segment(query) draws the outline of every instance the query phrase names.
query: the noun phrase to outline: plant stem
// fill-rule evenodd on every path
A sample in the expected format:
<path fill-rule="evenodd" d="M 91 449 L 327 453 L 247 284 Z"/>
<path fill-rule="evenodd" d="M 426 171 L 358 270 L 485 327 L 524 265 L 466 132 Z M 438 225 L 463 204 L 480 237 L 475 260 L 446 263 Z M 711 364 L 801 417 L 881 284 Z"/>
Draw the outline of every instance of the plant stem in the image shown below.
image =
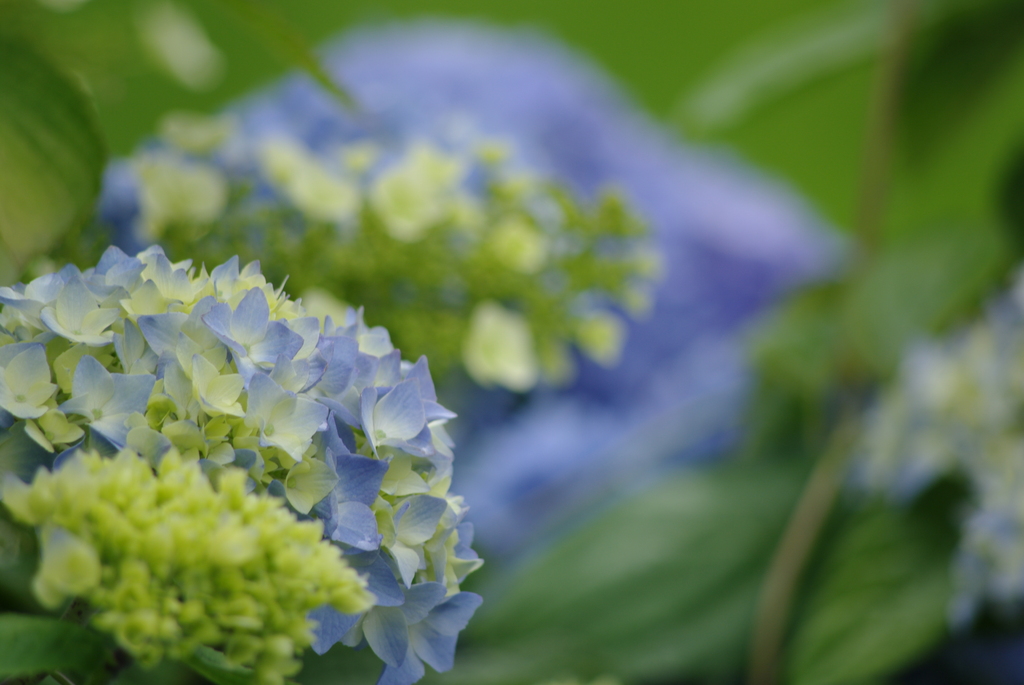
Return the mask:
<path fill-rule="evenodd" d="M 892 16 L 891 27 L 876 76 L 869 107 L 864 155 L 862 166 L 857 211 L 853 228 L 862 251 L 861 258 L 868 258 L 877 251 L 889 192 L 892 158 L 907 64 L 917 15 L 917 0 L 892 0 Z"/>
<path fill-rule="evenodd" d="M 58 671 L 54 671 L 49 674 L 51 677 L 61 685 L 75 685 L 75 683 L 69 678 L 63 674 Z"/>
<path fill-rule="evenodd" d="M 826 449 L 815 465 L 783 534 L 766 574 L 755 615 L 748 669 L 748 685 L 773 685 L 777 682 L 781 650 L 787 633 L 793 602 L 803 573 L 821 531 L 838 495 L 855 433 L 856 401 L 847 396 L 841 417 L 828 442 Z M 859 242 L 858 267 L 863 268 L 878 250 L 889 190 L 891 165 L 902 91 L 917 12 L 917 0 L 892 0 L 891 30 L 882 55 L 869 107 L 867 135 L 854 233 Z"/>
<path fill-rule="evenodd" d="M 755 630 L 751 647 L 748 680 L 751 685 L 772 685 L 777 681 L 778 659 L 788 626 L 790 612 L 802 572 L 839 491 L 847 460 L 856 432 L 851 410 L 832 434 L 827 449 L 814 466 L 770 563 L 755 612 Z"/>

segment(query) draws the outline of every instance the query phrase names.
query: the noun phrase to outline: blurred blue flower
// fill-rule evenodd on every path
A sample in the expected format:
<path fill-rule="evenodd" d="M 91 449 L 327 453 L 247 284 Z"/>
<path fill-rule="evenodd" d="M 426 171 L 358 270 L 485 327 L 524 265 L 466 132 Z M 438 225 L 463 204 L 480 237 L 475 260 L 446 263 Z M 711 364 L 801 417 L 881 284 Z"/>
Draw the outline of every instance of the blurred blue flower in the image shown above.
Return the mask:
<path fill-rule="evenodd" d="M 971 626 L 987 606 L 1008 617 L 1019 617 L 1024 591 L 1024 513 L 1020 506 L 1024 477 L 1024 435 L 1019 421 L 1024 406 L 1024 271 L 1020 271 L 1011 290 L 992 301 L 979 321 L 941 338 L 917 342 L 905 352 L 898 379 L 884 390 L 869 414 L 852 472 L 855 484 L 901 501 L 911 500 L 944 476 L 960 479 L 967 488 L 970 496 L 958 512 L 961 535 L 953 567 L 956 594 L 948 610 L 954 627 Z"/>
<path fill-rule="evenodd" d="M 365 31 L 347 37 L 326 52 L 329 66 L 355 94 L 369 115 L 359 120 L 338 117 L 336 107 L 304 78 L 297 78 L 235 110 L 250 137 L 284 132 L 326 149 L 375 127 L 378 135 L 431 137 L 452 146 L 482 138 L 511 141 L 523 164 L 551 174 L 591 197 L 603 186 L 617 185 L 653 227 L 665 273 L 647 318 L 630 324 L 621 364 L 610 370 L 580 357 L 576 383 L 562 391 L 537 392 L 509 423 L 473 433 L 491 415 L 504 422 L 508 416 L 501 394 L 469 391 L 470 399 L 456 399 L 463 439 L 459 487 L 473 497 L 475 522 L 484 544 L 495 551 L 512 552 L 578 509 L 653 478 L 657 465 L 666 461 L 694 461 L 720 454 L 735 435 L 749 380 L 741 336 L 753 320 L 790 288 L 834 270 L 841 252 L 839 242 L 793 192 L 722 155 L 688 149 L 640 113 L 612 83 L 573 53 L 532 32 L 498 30 L 472 24 L 423 24 Z"/>
<path fill-rule="evenodd" d="M 697 461 L 721 454 L 735 436 L 749 383 L 742 336 L 754 320 L 792 287 L 832 272 L 841 257 L 841 243 L 790 189 L 751 170 L 730 155 L 687 148 L 642 113 L 605 75 L 569 50 L 532 31 L 498 29 L 472 23 L 424 23 L 358 30 L 324 50 L 325 64 L 357 98 L 363 113 L 350 115 L 306 76 L 295 76 L 228 109 L 237 131 L 218 153 L 218 164 L 243 172 L 265 140 L 297 139 L 324 156 L 353 140 L 399 141 L 433 140 L 449 149 L 478 145 L 481 140 L 506 141 L 517 165 L 561 180 L 586 197 L 595 197 L 603 187 L 617 186 L 652 227 L 664 273 L 646 318 L 629 323 L 621 364 L 612 370 L 577 355 L 577 380 L 565 390 L 536 392 L 524 407 L 508 393 L 470 388 L 446 399 L 462 414 L 460 489 L 471 496 L 480 537 L 491 550 L 513 552 L 573 512 L 654 477 L 659 464 Z M 132 185 L 115 167 L 110 171 L 100 212 L 129 239 L 133 217 Z M 335 409 L 372 418 L 350 398 Z"/>

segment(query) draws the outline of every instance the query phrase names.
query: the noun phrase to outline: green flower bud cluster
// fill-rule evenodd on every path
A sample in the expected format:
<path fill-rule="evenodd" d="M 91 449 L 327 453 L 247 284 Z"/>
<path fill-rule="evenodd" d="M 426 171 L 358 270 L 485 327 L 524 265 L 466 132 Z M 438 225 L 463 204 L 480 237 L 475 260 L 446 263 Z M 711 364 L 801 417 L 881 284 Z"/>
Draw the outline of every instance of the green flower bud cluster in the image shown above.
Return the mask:
<path fill-rule="evenodd" d="M 42 559 L 32 587 L 43 605 L 55 608 L 71 596 L 81 597 L 98 611 L 91 623 L 108 632 L 142 664 L 153 664 L 165 657 L 187 659 L 200 645 L 222 650 L 230 663 L 253 667 L 259 683 L 277 684 L 300 669 L 299 654 L 313 643 L 315 623 L 306 618 L 309 611 L 326 604 L 348 614 L 364 611 L 374 603 L 362 579 L 343 559 L 339 549 L 322 539 L 323 527 L 320 521 L 298 521 L 279 498 L 246 493 L 246 473 L 237 469 L 222 475 L 215 489 L 196 462 L 183 461 L 175 449 L 164 454 L 155 470 L 133 451 L 125 449 L 109 460 L 94 452 L 79 451 L 55 472 L 40 469 L 30 485 L 8 473 L 2 483 L 2 501 L 19 522 L 39 527 Z"/>
<path fill-rule="evenodd" d="M 130 161 L 139 213 L 128 228 L 137 240 L 160 243 L 172 258 L 197 255 L 212 264 L 237 254 L 244 260 L 259 258 L 270 281 L 290 276 L 290 288 L 308 302 L 326 303 L 321 315 L 348 302 L 359 303 L 390 331 L 396 346 L 411 356 L 427 355 L 435 373 L 443 376 L 460 365 L 476 382 L 525 392 L 542 379 L 558 383 L 573 376 L 572 347 L 605 366 L 618 361 L 625 326 L 613 307 L 635 312 L 645 308 L 648 283 L 658 266 L 644 244 L 645 227 L 612 189 L 592 203 L 584 203 L 561 186 L 524 168 L 506 145 L 483 140 L 454 151 L 420 139 L 385 147 L 361 138 L 335 149 L 312 151 L 299 141 L 282 137 L 254 140 L 237 133 L 210 147 L 182 146 L 181 135 L 165 136 L 162 146 L 151 146 Z"/>

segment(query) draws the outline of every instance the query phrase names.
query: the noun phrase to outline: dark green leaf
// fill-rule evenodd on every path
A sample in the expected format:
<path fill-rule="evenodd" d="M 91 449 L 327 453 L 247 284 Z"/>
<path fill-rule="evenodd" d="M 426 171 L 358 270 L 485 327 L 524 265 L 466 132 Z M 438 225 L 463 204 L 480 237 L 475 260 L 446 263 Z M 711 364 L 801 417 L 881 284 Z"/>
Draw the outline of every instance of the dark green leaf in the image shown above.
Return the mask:
<path fill-rule="evenodd" d="M 786 467 L 745 465 L 675 476 L 656 488 L 627 499 L 572 534 L 526 568 L 518 570 L 481 591 L 488 600 L 470 625 L 457 667 L 445 680 L 481 683 L 531 682 L 570 672 L 584 679 L 610 673 L 631 680 L 735 673 L 746 648 L 755 601 L 766 566 L 803 481 L 802 473 Z"/>
<path fill-rule="evenodd" d="M 88 673 L 101 666 L 106 659 L 107 653 L 104 639 L 98 634 L 75 624 L 51 618 L 18 614 L 1 614 L 0 619 L 0 677 L 22 676 L 55 670 L 70 670 Z"/>
<path fill-rule="evenodd" d="M 82 90 L 32 48 L 23 42 L 0 35 L 0 208 L 0 284 L 15 281 L 29 260 L 50 248 L 62 234 L 82 222 L 92 210 L 99 189 L 105 154 L 92 107 Z"/>
<path fill-rule="evenodd" d="M 926 653 L 947 634 L 947 610 L 952 594 L 950 568 L 955 536 L 943 517 L 878 505 L 860 513 L 847 523 L 824 561 L 804 614 L 797 626 L 791 647 L 787 683 L 794 685 L 832 685 L 859 683 L 901 670 Z"/>
<path fill-rule="evenodd" d="M 185 663 L 199 674 L 218 685 L 252 685 L 256 682 L 253 670 L 229 664 L 226 658 L 221 652 L 205 647 L 199 647 Z"/>
<path fill-rule="evenodd" d="M 931 151 L 933 146 L 955 139 L 956 129 L 967 123 L 983 101 L 1012 67 L 1024 45 L 1024 5 L 1017 0 L 977 0 L 959 6 L 947 13 L 930 34 L 924 37 L 907 79 L 902 132 L 912 154 L 919 156 Z"/>
<path fill-rule="evenodd" d="M 1024 249 L 1024 150 L 1017 150 L 1004 174 L 999 200 L 1003 218 L 1011 240 L 1018 250 Z"/>

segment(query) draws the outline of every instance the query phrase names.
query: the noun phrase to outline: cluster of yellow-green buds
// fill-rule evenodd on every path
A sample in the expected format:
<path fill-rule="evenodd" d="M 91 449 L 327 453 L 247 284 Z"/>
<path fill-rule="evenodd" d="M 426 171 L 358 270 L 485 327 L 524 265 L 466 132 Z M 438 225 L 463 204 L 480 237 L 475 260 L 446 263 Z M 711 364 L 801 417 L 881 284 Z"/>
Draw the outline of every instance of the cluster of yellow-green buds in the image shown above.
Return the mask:
<path fill-rule="evenodd" d="M 449 493 L 453 454 L 444 425 L 454 415 L 438 403 L 425 357 L 414 363 L 403 361 L 385 329 L 365 326 L 361 311 L 342 311 L 341 320 L 308 316 L 303 306 L 266 282 L 256 262 L 240 268 L 236 257 L 210 271 L 187 262 L 171 263 L 158 246 L 131 257 L 111 247 L 96 267 L 81 271 L 72 266 L 0 292 L 0 473 L 35 481 L 41 493 L 88 448 L 108 457 L 128 448 L 154 470 L 182 460 L 215 485 L 252 493 L 254 503 L 273 496 L 296 516 L 315 519 L 323 538 L 341 550 L 372 591 L 376 608 L 360 614 L 355 603 L 341 609 L 331 596 L 311 614 L 318 624 L 314 646 L 320 652 L 344 638 L 356 647 L 364 640 L 386 661 L 385 680 L 423 675 L 421 658 L 439 670 L 447 667 L 459 633 L 480 600 L 458 588 L 462 579 L 482 563 L 469 547 L 473 535 L 462 499 Z M 163 553 L 138 546 L 127 532 L 110 543 L 126 545 L 116 554 L 140 563 L 117 562 L 125 578 L 159 577 L 147 555 Z M 36 590 L 51 605 L 63 594 L 56 566 L 45 558 Z M 224 555 L 246 534 L 229 522 L 207 533 L 224 536 Z M 112 609 L 108 623 L 132 649 L 140 646 Z M 111 471 L 130 491 L 139 471 Z M 229 657 L 250 657 L 241 643 L 227 646 Z M 139 498 L 131 514 L 158 516 Z M 197 529 L 211 524 L 202 506 L 195 510 Z M 380 621 L 392 608 L 406 617 L 403 623 Z M 254 579 L 252 601 L 262 604 L 260 579 Z M 69 549 L 56 538 L 43 549 Z M 166 638 L 174 632 L 169 625 L 153 629 Z M 20 491 L 9 477 L 4 493 Z M 305 627 L 304 612 L 289 619 Z M 94 511 L 107 512 L 101 498 Z"/>
<path fill-rule="evenodd" d="M 366 611 L 374 602 L 364 580 L 345 562 L 339 549 L 323 540 L 320 521 L 299 521 L 280 500 L 269 495 L 246 494 L 244 471 L 226 472 L 215 489 L 196 462 L 184 462 L 174 448 L 163 455 L 156 468 L 127 448 L 110 460 L 94 452 L 79 451 L 54 473 L 41 468 L 30 485 L 8 473 L 2 484 L 2 500 L 17 520 L 40 530 L 41 562 L 32 587 L 42 603 L 54 609 L 71 597 L 80 597 L 96 610 L 93 625 L 109 632 L 145 666 L 166 658 L 187 659 L 201 646 L 222 650 L 231 663 L 254 668 L 258 683 L 279 683 L 299 670 L 298 654 L 313 643 L 315 624 L 306 615 L 324 604 L 346 613 Z"/>
<path fill-rule="evenodd" d="M 109 175 L 128 175 L 132 182 L 107 184 L 105 206 L 135 208 L 106 215 L 118 240 L 162 244 L 172 257 L 198 254 L 216 262 L 233 255 L 263 259 L 263 268 L 274 280 L 289 275 L 292 289 L 325 312 L 351 301 L 367 307 L 406 353 L 426 354 L 441 375 L 460 365 L 477 382 L 526 392 L 542 379 L 560 383 L 574 374 L 573 347 L 602 365 L 615 364 L 626 334 L 622 313 L 643 310 L 657 263 L 643 239 L 645 228 L 613 189 L 588 202 L 520 162 L 510 144 L 483 139 L 454 148 L 421 138 L 385 145 L 371 136 L 314 148 L 285 133 L 257 133 L 231 129 L 224 119 L 177 119 L 165 126 L 162 143 L 149 146 Z"/>

